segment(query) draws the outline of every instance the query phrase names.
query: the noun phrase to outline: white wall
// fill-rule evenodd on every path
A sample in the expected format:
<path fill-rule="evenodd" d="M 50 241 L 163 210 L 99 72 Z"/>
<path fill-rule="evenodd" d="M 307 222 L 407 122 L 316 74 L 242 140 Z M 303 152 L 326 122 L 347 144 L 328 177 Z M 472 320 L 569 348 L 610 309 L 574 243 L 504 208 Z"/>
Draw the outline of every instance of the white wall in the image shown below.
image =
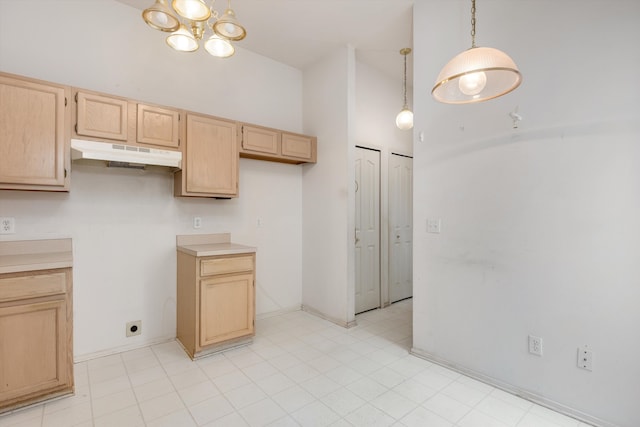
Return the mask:
<path fill-rule="evenodd" d="M 303 176 L 303 265 L 302 300 L 305 307 L 339 324 L 346 325 L 354 320 L 354 252 L 353 248 L 354 230 L 347 225 L 353 224 L 356 204 L 349 202 L 353 196 L 355 172 L 353 166 L 355 146 L 350 126 L 353 119 L 355 84 L 355 55 L 352 48 L 344 47 L 304 71 L 304 123 L 309 132 L 318 136 L 319 146 L 317 164 L 305 166 Z"/>
<path fill-rule="evenodd" d="M 388 151 L 408 155 L 412 155 L 412 130 L 399 130 L 395 124 L 396 116 L 402 108 L 403 100 L 402 83 L 387 76 L 363 62 L 356 61 L 356 87 L 354 131 L 354 138 L 357 145 L 383 148 Z M 411 109 L 413 107 L 411 89 L 410 85 L 407 89 L 408 104 Z M 402 68 L 402 56 L 398 53 L 398 66 Z M 412 61 L 407 61 L 409 66 Z"/>
<path fill-rule="evenodd" d="M 525 77 L 521 88 L 501 98 L 469 107 L 437 104 L 429 95 L 434 79 L 447 60 L 470 46 L 468 1 L 417 2 L 414 9 L 415 73 L 414 92 L 417 132 L 424 131 L 427 140 L 414 146 L 414 350 L 601 425 L 636 426 L 640 417 L 640 368 L 636 355 L 640 353 L 640 286 L 640 169 L 637 164 L 640 157 L 640 87 L 636 84 L 640 61 L 639 3 L 634 1 L 493 1 L 478 3 L 477 44 L 503 49 L 513 57 Z M 576 368 L 577 347 L 588 344 L 595 356 L 593 373 Z M 527 334 L 543 337 L 543 358 L 527 354 Z M 425 233 L 426 218 L 442 218 L 442 234 Z M 508 113 L 518 106 L 523 120 L 515 131 Z"/>
<path fill-rule="evenodd" d="M 234 242 L 257 246 L 257 315 L 301 306 L 302 169 L 298 166 L 240 159 L 240 198 L 231 200 L 174 198 L 170 173 L 145 172 L 72 164 L 71 193 L 57 194 L 42 192 L 0 191 L 0 216 L 16 217 L 16 233 L 2 240 L 72 237 L 74 249 L 74 352 L 77 359 L 175 337 L 175 234 L 231 232 Z M 0 70 L 79 87 L 302 133 L 302 72 L 239 48 L 234 58 L 218 60 L 201 51 L 189 55 L 174 52 L 164 44 L 163 34 L 147 27 L 140 17 L 140 11 L 114 1 L 0 1 Z M 125 322 L 142 318 L 143 335 L 125 339 Z M 203 228 L 197 231 L 192 228 L 192 216 L 203 218 Z M 26 30 L 24 16 L 30 16 Z"/>

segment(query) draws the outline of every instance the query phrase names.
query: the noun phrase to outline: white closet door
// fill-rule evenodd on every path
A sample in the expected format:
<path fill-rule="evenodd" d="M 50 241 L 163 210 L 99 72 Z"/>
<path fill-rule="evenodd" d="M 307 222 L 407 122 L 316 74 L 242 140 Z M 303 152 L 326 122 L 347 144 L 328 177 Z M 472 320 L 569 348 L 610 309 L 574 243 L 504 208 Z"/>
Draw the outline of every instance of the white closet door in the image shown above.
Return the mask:
<path fill-rule="evenodd" d="M 355 249 L 356 275 L 355 282 L 355 314 L 380 307 L 380 171 L 380 151 L 356 147 L 356 203 L 355 236 L 356 240 Z"/>
<path fill-rule="evenodd" d="M 390 225 L 389 246 L 390 250 L 389 271 L 389 299 L 391 303 L 411 297 L 413 293 L 412 272 L 412 158 L 399 155 L 391 154 L 389 162 L 389 221 Z"/>

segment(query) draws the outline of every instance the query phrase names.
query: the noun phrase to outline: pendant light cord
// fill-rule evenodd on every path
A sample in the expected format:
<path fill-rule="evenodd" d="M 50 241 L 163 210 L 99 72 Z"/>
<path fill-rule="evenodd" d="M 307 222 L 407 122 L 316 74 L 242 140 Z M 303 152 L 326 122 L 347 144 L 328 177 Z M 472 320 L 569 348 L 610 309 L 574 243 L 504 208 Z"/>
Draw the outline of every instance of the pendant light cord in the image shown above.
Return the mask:
<path fill-rule="evenodd" d="M 476 31 L 475 27 L 476 25 L 476 1 L 472 0 L 471 17 L 471 26 L 472 48 L 476 47 L 475 39 Z"/>
<path fill-rule="evenodd" d="M 403 81 L 404 95 L 404 108 L 408 108 L 407 99 L 406 81 L 407 67 L 406 65 L 407 61 L 407 53 L 405 53 L 404 56 L 404 77 Z"/>

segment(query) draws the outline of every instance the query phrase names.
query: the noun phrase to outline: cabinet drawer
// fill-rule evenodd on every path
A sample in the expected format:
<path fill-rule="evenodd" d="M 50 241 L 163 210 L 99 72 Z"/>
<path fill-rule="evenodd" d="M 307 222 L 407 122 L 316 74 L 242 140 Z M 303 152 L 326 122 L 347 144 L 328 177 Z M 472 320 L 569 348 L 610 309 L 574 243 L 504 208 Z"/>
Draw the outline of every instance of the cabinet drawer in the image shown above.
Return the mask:
<path fill-rule="evenodd" d="M 63 272 L 55 273 L 36 275 L 4 278 L 0 278 L 0 302 L 29 298 L 60 294 L 66 293 L 66 274 Z"/>
<path fill-rule="evenodd" d="M 253 256 L 248 256 L 230 257 L 226 257 L 206 259 L 202 259 L 200 262 L 200 275 L 202 276 L 222 274 L 247 271 L 252 271 L 254 267 Z"/>

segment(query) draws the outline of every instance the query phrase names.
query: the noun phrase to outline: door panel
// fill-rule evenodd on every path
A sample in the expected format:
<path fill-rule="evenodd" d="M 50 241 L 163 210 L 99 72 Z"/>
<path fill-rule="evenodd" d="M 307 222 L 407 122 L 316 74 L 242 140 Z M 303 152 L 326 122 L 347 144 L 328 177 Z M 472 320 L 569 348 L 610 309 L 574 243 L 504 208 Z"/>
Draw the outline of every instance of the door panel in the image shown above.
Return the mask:
<path fill-rule="evenodd" d="M 223 341 L 253 334 L 254 329 L 253 280 L 253 274 L 241 274 L 243 275 L 223 276 L 210 278 L 201 280 L 200 307 L 200 347 Z"/>
<path fill-rule="evenodd" d="M 355 221 L 356 253 L 355 314 L 368 310 L 380 307 L 380 152 L 357 147 L 356 152 L 356 216 Z"/>
<path fill-rule="evenodd" d="M 391 303 L 407 298 L 412 296 L 412 178 L 412 158 L 393 154 L 390 156 L 389 173 L 389 218 L 390 226 L 389 295 Z"/>

